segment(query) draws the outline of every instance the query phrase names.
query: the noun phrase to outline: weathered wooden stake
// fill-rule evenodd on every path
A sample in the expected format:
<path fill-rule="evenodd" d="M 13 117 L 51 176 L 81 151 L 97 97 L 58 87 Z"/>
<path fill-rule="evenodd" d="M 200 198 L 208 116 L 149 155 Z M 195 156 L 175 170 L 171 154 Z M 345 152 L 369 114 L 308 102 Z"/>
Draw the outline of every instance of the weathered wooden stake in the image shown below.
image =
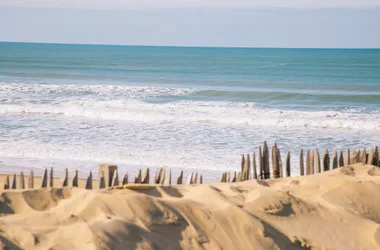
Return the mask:
<path fill-rule="evenodd" d="M 250 155 L 248 154 L 247 153 L 245 158 L 244 165 L 244 177 L 243 175 L 244 181 L 251 179 L 250 178 Z"/>
<path fill-rule="evenodd" d="M 314 150 L 311 150 L 310 153 L 310 173 L 312 176 L 315 172 L 314 169 L 315 171 L 314 164 Z"/>
<path fill-rule="evenodd" d="M 111 187 L 112 185 L 112 187 L 117 186 L 119 186 L 119 181 L 118 172 L 117 168 L 114 172 L 112 179 Z"/>
<path fill-rule="evenodd" d="M 49 179 L 49 187 L 52 188 L 54 187 L 54 180 L 53 167 L 50 168 Z"/>
<path fill-rule="evenodd" d="M 22 170 L 20 174 L 19 184 L 19 188 L 21 189 L 25 189 L 25 183 L 24 174 Z"/>
<path fill-rule="evenodd" d="M 177 180 L 177 184 L 183 184 L 183 172 L 181 169 L 180 174 Z"/>
<path fill-rule="evenodd" d="M 4 185 L 4 189 L 10 189 L 10 181 L 9 176 L 6 176 L 5 184 Z"/>
<path fill-rule="evenodd" d="M 344 165 L 343 153 L 344 152 L 340 151 L 339 162 L 339 167 L 343 167 Z"/>
<path fill-rule="evenodd" d="M 379 151 L 377 146 L 375 146 L 373 161 L 373 165 L 376 166 L 380 165 L 379 164 Z"/>
<path fill-rule="evenodd" d="M 193 173 L 191 173 L 188 177 L 187 181 L 187 185 L 193 184 L 192 183 L 193 177 Z"/>
<path fill-rule="evenodd" d="M 350 165 L 350 149 L 348 149 L 347 148 L 346 153 L 344 157 L 344 166 L 346 166 Z"/>
<path fill-rule="evenodd" d="M 311 172 L 310 168 L 311 170 L 310 161 L 310 151 L 308 148 L 306 158 L 306 175 L 310 175 Z"/>
<path fill-rule="evenodd" d="M 34 175 L 33 170 L 30 170 L 30 172 L 28 180 L 28 189 L 33 189 L 34 187 Z"/>
<path fill-rule="evenodd" d="M 122 184 L 124 185 L 128 184 L 128 172 L 126 172 L 123 178 L 123 180 Z"/>
<path fill-rule="evenodd" d="M 258 154 L 259 170 L 259 174 L 258 179 L 264 179 L 264 166 L 262 152 L 261 146 L 260 145 Z"/>
<path fill-rule="evenodd" d="M 277 150 L 278 160 L 279 175 L 281 179 L 282 178 L 284 177 L 283 169 L 283 166 L 282 159 L 280 151 L 276 145 Z"/>
<path fill-rule="evenodd" d="M 287 177 L 291 176 L 291 169 L 290 156 L 290 152 L 288 152 L 286 156 L 286 175 Z"/>
<path fill-rule="evenodd" d="M 203 184 L 203 178 L 202 173 L 199 178 L 199 184 Z"/>
<path fill-rule="evenodd" d="M 338 165 L 338 160 L 337 151 L 335 150 L 333 151 L 332 162 L 332 168 L 334 169 L 338 168 L 339 164 Z"/>
<path fill-rule="evenodd" d="M 231 181 L 232 182 L 236 182 L 237 176 L 237 174 L 235 170 Z"/>
<path fill-rule="evenodd" d="M 193 181 L 192 179 L 192 184 L 197 184 L 198 180 L 198 174 L 196 171 Z"/>
<path fill-rule="evenodd" d="M 330 169 L 330 159 L 328 149 L 325 149 L 323 159 L 323 169 L 324 173 L 325 171 L 329 171 Z"/>
<path fill-rule="evenodd" d="M 300 154 L 300 176 L 304 176 L 305 174 L 304 164 L 303 149 L 301 149 Z"/>
<path fill-rule="evenodd" d="M 315 163 L 314 161 L 315 167 L 315 173 L 320 173 L 321 171 L 321 167 L 320 156 L 318 148 L 317 150 L 316 148 L 314 156 L 315 158 Z"/>
<path fill-rule="evenodd" d="M 253 165 L 252 163 L 253 167 L 253 179 L 257 179 L 258 178 L 257 174 L 257 170 L 256 161 L 255 152 L 253 152 Z"/>
<path fill-rule="evenodd" d="M 47 174 L 47 170 L 45 167 L 42 179 L 41 188 L 46 188 L 47 186 L 47 178 L 48 172 Z"/>
<path fill-rule="evenodd" d="M 92 172 L 90 171 L 89 175 L 86 181 L 85 189 L 92 189 Z"/>
<path fill-rule="evenodd" d="M 352 152 L 350 160 L 350 164 L 355 164 L 356 162 L 357 152 L 355 148 Z"/>
<path fill-rule="evenodd" d="M 144 184 L 149 184 L 150 180 L 148 179 L 150 179 L 150 175 L 149 168 L 146 169 L 143 179 L 142 180 L 143 185 Z"/>
<path fill-rule="evenodd" d="M 76 169 L 75 168 L 72 180 L 72 187 L 78 187 L 78 170 Z"/>
<path fill-rule="evenodd" d="M 366 154 L 366 148 L 364 148 L 361 154 L 360 158 L 360 162 L 364 164 L 366 164 L 366 156 L 367 152 Z"/>
<path fill-rule="evenodd" d="M 241 164 L 241 171 L 240 171 L 242 174 L 239 179 L 239 181 L 243 181 L 244 179 L 245 164 L 245 161 L 244 154 L 242 155 Z"/>
<path fill-rule="evenodd" d="M 264 142 L 262 155 L 263 159 L 264 175 L 264 179 L 269 179 L 270 177 L 270 173 L 269 156 L 269 152 L 268 148 L 267 143 L 265 140 Z"/>
<path fill-rule="evenodd" d="M 105 184 L 104 171 L 99 171 L 99 189 L 103 189 L 107 186 Z"/>
<path fill-rule="evenodd" d="M 14 172 L 12 182 L 11 189 L 17 189 L 17 184 L 16 175 Z"/>
<path fill-rule="evenodd" d="M 241 172 L 238 172 L 237 175 L 236 182 L 240 182 L 241 180 Z"/>
<path fill-rule="evenodd" d="M 164 183 L 164 185 L 171 185 L 171 170 L 170 168 L 167 172 Z"/>
<path fill-rule="evenodd" d="M 66 167 L 64 170 L 63 180 L 62 178 L 62 187 L 67 187 L 68 185 L 68 180 L 69 182 L 68 177 L 68 170 Z"/>
<path fill-rule="evenodd" d="M 138 169 L 138 173 L 137 171 L 135 178 L 134 183 L 141 183 L 141 178 L 142 172 L 141 174 L 141 169 Z"/>
<path fill-rule="evenodd" d="M 276 142 L 272 148 L 272 174 L 273 178 L 278 178 L 280 177 L 279 164 L 279 159 L 277 147 L 277 146 Z"/>
<path fill-rule="evenodd" d="M 165 171 L 166 173 L 165 168 L 161 168 L 160 170 L 159 179 L 159 184 L 163 185 L 165 181 Z"/>

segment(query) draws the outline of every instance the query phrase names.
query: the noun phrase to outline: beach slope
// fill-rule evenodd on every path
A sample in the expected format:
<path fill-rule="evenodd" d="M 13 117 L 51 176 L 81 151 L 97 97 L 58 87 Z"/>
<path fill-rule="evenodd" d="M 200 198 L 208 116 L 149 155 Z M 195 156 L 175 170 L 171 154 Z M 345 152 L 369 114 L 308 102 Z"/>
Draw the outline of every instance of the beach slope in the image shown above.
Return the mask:
<path fill-rule="evenodd" d="M 358 164 L 311 176 L 283 178 L 275 180 L 259 181 L 255 180 L 235 183 L 221 183 L 210 185 L 177 185 L 169 187 L 161 186 L 132 184 L 107 190 L 87 190 L 80 188 L 59 188 L 18 191 L 2 190 L 0 195 L 0 249 L 191 249 L 380 249 L 380 168 L 367 165 Z"/>

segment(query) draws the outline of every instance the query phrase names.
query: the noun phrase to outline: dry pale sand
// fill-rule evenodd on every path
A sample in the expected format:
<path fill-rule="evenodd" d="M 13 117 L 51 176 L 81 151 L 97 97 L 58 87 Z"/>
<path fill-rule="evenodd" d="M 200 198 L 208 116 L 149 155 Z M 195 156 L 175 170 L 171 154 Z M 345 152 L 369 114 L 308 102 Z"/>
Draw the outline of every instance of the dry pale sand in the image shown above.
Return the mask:
<path fill-rule="evenodd" d="M 191 249 L 372 249 L 380 249 L 380 169 L 372 166 L 357 164 L 316 175 L 304 177 L 295 177 L 264 181 L 249 181 L 237 183 L 222 183 L 210 185 L 184 185 L 168 187 L 147 185 L 130 185 L 110 190 L 87 190 L 80 188 L 60 188 L 18 191 L 2 191 L 0 201 L 0 237 L 2 249 Z"/>

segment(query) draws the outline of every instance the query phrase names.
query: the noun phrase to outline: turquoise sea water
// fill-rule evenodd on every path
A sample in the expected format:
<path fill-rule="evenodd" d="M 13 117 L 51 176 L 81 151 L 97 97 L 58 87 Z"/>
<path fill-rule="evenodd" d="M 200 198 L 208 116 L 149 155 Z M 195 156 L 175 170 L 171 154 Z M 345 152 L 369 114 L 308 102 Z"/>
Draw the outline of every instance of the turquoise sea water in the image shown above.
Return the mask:
<path fill-rule="evenodd" d="M 276 140 L 283 154 L 290 149 L 295 172 L 298 167 L 298 155 L 301 148 L 337 149 L 369 147 L 380 142 L 380 49 L 286 49 L 154 47 L 9 43 L 0 43 L 0 159 L 3 163 L 30 166 L 80 167 L 83 171 L 93 168 L 95 163 L 113 161 L 125 168 L 135 166 L 195 168 L 203 171 L 234 170 L 239 167 L 240 154 L 256 151 L 265 139 L 271 144 Z"/>

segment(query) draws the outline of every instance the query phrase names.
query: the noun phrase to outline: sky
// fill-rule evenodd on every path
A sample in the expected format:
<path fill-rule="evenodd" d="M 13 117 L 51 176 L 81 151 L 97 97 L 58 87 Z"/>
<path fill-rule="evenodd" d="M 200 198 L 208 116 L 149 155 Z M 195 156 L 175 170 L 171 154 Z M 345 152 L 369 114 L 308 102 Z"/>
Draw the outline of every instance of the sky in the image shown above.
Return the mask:
<path fill-rule="evenodd" d="M 83 0 L 0 0 L 0 41 L 36 42 L 105 44 L 183 46 L 249 47 L 343 48 L 380 48 L 380 0 L 285 0 L 236 0 L 232 1 L 222 0 Z"/>

